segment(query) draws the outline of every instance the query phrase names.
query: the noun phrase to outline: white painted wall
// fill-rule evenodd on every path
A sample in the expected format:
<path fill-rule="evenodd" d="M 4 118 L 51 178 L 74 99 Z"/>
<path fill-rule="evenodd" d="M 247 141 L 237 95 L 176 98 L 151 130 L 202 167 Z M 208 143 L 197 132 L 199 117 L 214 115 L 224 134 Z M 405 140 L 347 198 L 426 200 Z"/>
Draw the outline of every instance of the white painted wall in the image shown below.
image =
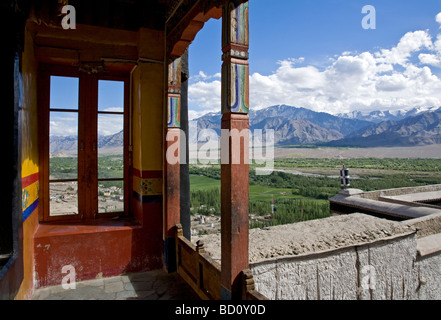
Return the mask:
<path fill-rule="evenodd" d="M 270 299 L 281 300 L 348 300 L 361 299 L 365 300 L 414 299 L 441 299 L 441 251 L 422 257 L 418 256 L 416 234 L 411 234 L 367 244 L 355 245 L 350 247 L 319 253 L 304 254 L 299 256 L 283 257 L 251 264 L 251 268 L 258 291 Z"/>

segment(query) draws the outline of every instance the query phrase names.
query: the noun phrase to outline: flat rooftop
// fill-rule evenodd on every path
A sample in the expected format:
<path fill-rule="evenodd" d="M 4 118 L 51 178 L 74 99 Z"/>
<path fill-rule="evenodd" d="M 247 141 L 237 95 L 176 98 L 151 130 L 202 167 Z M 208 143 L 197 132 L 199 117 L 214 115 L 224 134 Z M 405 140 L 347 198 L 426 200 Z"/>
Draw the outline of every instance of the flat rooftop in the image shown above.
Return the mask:
<path fill-rule="evenodd" d="M 406 194 L 399 195 L 393 196 L 383 196 L 384 199 L 386 197 L 394 200 L 398 200 L 410 202 L 436 202 L 441 201 L 441 191 L 431 191 L 427 192 L 422 192 Z"/>
<path fill-rule="evenodd" d="M 350 214 L 355 212 L 359 212 L 393 220 L 402 221 L 419 218 L 427 216 L 441 213 L 441 185 L 433 185 L 382 190 L 366 192 L 356 189 L 341 190 L 339 194 L 329 199 L 330 203 L 330 209 L 332 214 Z"/>

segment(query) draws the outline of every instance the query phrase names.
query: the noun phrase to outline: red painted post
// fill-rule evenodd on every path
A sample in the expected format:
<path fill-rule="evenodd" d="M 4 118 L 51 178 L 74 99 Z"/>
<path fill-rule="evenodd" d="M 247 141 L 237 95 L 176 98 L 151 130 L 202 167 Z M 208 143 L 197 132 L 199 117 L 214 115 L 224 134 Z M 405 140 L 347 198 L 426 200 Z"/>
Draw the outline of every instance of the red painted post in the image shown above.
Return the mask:
<path fill-rule="evenodd" d="M 249 202 L 249 164 L 248 160 L 249 130 L 249 103 L 248 28 L 248 1 L 238 1 L 231 0 L 224 3 L 222 21 L 223 25 L 222 38 L 223 63 L 222 68 L 222 114 L 221 171 L 221 287 L 221 297 L 226 300 L 241 299 L 241 271 L 248 268 Z"/>
<path fill-rule="evenodd" d="M 181 58 L 177 58 L 169 63 L 168 70 L 167 115 L 167 122 L 165 148 L 164 171 L 165 184 L 164 223 L 164 259 L 166 269 L 170 272 L 176 271 L 176 251 L 174 230 L 176 225 L 180 223 L 180 151 L 180 131 L 180 112 L 181 98 L 180 94 L 181 86 Z"/>

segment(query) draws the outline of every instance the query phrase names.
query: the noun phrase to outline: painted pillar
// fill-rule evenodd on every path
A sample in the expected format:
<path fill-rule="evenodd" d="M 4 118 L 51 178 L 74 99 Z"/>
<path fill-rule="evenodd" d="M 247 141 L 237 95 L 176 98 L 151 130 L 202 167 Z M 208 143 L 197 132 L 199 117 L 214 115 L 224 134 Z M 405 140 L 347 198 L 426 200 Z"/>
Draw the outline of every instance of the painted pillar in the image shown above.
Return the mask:
<path fill-rule="evenodd" d="M 222 78 L 222 108 L 221 177 L 221 268 L 222 299 L 228 300 L 240 298 L 240 272 L 248 267 L 249 199 L 249 164 L 248 158 L 249 128 L 249 77 L 248 54 L 249 39 L 248 22 L 248 1 L 229 0 L 223 5 L 222 32 L 222 49 L 223 53 Z"/>
<path fill-rule="evenodd" d="M 189 143 L 187 138 L 183 143 L 185 146 L 185 152 L 182 159 L 183 161 L 185 157 L 185 161 L 181 162 L 180 167 L 181 172 L 180 173 L 180 222 L 182 226 L 184 238 L 191 240 L 190 198 L 189 162 Z M 189 77 L 188 54 L 188 47 L 187 49 L 181 58 L 182 62 L 181 73 L 181 129 L 182 129 L 181 134 L 188 138 L 189 129 L 188 118 L 188 81 Z"/>
<path fill-rule="evenodd" d="M 165 202 L 164 225 L 164 246 L 165 266 L 170 273 L 176 270 L 176 261 L 174 227 L 180 223 L 180 155 L 181 150 L 180 145 L 181 139 L 180 135 L 181 129 L 180 130 L 181 88 L 181 57 L 169 62 L 168 69 L 167 98 L 167 119 L 164 166 L 165 170 Z"/>

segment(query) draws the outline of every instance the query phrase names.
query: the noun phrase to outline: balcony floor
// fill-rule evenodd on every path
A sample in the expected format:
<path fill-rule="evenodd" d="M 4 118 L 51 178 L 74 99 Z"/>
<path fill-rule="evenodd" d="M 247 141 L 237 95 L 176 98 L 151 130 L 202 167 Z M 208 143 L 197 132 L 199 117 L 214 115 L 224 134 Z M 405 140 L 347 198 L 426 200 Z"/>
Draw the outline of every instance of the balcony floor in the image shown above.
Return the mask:
<path fill-rule="evenodd" d="M 75 289 L 64 289 L 61 285 L 38 289 L 33 293 L 32 300 L 198 300 L 199 298 L 196 294 L 176 273 L 172 274 L 168 274 L 162 270 L 150 271 L 150 272 L 131 274 L 114 277 L 78 282 Z"/>

